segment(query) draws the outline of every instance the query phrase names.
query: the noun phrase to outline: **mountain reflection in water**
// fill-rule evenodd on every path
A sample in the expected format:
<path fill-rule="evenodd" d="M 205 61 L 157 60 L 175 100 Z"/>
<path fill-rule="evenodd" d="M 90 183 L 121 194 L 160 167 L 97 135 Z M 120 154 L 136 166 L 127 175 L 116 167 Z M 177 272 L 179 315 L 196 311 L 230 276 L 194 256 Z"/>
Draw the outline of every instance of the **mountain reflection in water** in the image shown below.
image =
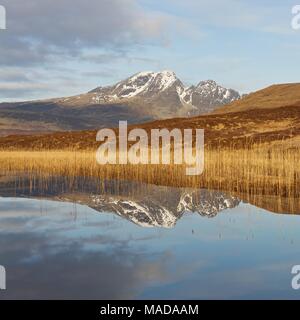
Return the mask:
<path fill-rule="evenodd" d="M 277 215 L 244 202 L 237 197 L 218 191 L 173 188 L 132 182 L 86 180 L 82 178 L 66 179 L 62 177 L 50 178 L 3 176 L 0 181 L 0 264 L 5 266 L 7 271 L 7 291 L 0 291 L 0 299 L 147 299 L 167 299 L 300 298 L 299 293 L 291 288 L 291 267 L 300 263 L 300 217 L 293 215 Z M 269 200 L 264 200 L 263 206 L 269 205 Z M 280 200 L 281 206 L 284 207 L 284 200 Z"/>
<path fill-rule="evenodd" d="M 94 179 L 75 178 L 72 180 L 67 180 L 62 177 L 52 177 L 48 179 L 43 179 L 36 177 L 24 177 L 15 179 L 6 179 L 0 182 L 0 196 L 9 197 L 46 198 L 44 199 L 83 204 L 99 212 L 109 212 L 114 213 L 139 225 L 145 227 L 174 227 L 177 221 L 187 212 L 199 213 L 202 216 L 213 217 L 223 210 L 237 206 L 240 202 L 239 198 L 217 191 L 211 191 L 204 189 L 184 189 L 143 184 L 143 183 L 123 181 L 101 181 Z"/>

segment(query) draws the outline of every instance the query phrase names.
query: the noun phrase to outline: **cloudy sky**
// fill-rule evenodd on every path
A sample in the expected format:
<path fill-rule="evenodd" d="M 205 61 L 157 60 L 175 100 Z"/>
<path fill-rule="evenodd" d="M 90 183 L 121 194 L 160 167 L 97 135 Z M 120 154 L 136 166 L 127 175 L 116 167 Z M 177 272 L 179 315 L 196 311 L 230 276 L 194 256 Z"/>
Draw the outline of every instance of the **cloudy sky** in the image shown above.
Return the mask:
<path fill-rule="evenodd" d="M 213 79 L 225 86 L 229 86 L 242 92 L 249 92 L 275 83 L 290 82 L 300 82 L 299 64 L 300 48 L 300 31 L 291 29 L 292 7 L 298 2 L 294 0 L 155 0 L 0 0 L 0 5 L 6 6 L 7 30 L 0 30 L 0 101 L 8 101 L 65 96 L 84 92 L 98 86 L 110 84 L 143 70 L 172 70 L 187 84 L 195 84 L 202 80 Z"/>

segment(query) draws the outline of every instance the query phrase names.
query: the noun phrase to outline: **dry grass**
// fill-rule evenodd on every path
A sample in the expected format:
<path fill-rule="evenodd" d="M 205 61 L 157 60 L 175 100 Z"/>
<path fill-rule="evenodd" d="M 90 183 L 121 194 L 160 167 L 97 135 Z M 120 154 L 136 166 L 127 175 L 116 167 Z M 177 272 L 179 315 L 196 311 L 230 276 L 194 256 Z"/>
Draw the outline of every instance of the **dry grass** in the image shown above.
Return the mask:
<path fill-rule="evenodd" d="M 300 170 L 299 166 L 300 160 L 300 153 L 298 149 L 288 149 L 282 150 L 278 148 L 269 149 L 265 147 L 253 146 L 246 149 L 217 148 L 211 149 L 206 149 L 205 158 L 205 169 L 203 175 L 190 177 L 185 175 L 185 165 L 109 165 L 101 166 L 97 164 L 95 152 L 87 151 L 63 151 L 59 150 L 43 151 L 0 151 L 0 158 L 1 174 L 14 174 L 23 173 L 35 176 L 64 176 L 70 179 L 77 177 L 97 177 L 104 179 L 136 180 L 155 184 L 182 187 L 198 187 L 226 191 L 250 195 L 270 195 L 288 198 L 299 198 L 300 192 Z"/>
<path fill-rule="evenodd" d="M 219 114 L 223 113 L 243 111 L 251 110 L 268 109 L 272 109 L 285 106 L 290 106 L 295 105 L 299 106 L 300 98 L 300 83 L 288 83 L 286 84 L 280 84 L 274 85 L 252 93 L 242 99 L 234 101 L 234 102 L 218 109 L 214 112 Z"/>

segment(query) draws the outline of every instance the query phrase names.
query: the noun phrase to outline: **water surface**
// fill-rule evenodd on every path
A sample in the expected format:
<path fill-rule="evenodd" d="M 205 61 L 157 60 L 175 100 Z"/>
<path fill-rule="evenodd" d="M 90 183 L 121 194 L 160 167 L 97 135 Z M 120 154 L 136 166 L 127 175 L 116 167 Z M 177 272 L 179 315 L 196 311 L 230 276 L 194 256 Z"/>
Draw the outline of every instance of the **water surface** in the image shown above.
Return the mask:
<path fill-rule="evenodd" d="M 7 290 L 0 292 L 0 299 L 14 298 L 19 299 L 159 299 L 193 299 L 300 298 L 300 292 L 291 289 L 291 267 L 300 263 L 300 216 L 287 214 L 277 214 L 246 203 L 237 197 L 216 191 L 181 189 L 124 183 L 106 182 L 100 191 L 72 189 L 72 193 L 65 185 L 60 189 L 51 185 L 41 190 L 39 182 L 29 188 L 27 183 L 22 182 L 21 187 L 6 181 L 0 190 L 0 264 L 7 268 Z"/>

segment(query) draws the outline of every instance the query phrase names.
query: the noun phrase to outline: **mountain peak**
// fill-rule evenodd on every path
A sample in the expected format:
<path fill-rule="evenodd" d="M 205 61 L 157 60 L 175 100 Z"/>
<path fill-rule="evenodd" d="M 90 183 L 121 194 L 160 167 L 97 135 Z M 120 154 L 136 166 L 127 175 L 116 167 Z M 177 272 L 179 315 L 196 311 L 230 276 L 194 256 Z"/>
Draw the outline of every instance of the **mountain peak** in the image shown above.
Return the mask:
<path fill-rule="evenodd" d="M 185 87 L 172 70 L 163 70 L 158 72 L 150 71 L 145 71 L 139 72 L 122 81 L 112 86 L 106 87 L 99 87 L 90 92 L 93 94 L 91 102 L 95 104 L 101 104 L 109 102 L 119 103 L 124 103 L 124 101 L 131 101 L 142 100 L 138 103 L 150 104 L 151 108 L 156 108 L 158 113 L 167 115 L 171 111 L 172 114 L 181 116 L 192 115 L 197 115 L 213 111 L 217 107 L 231 102 L 240 98 L 239 93 L 231 89 L 225 88 L 219 85 L 213 80 L 200 81 L 197 86 Z"/>
<path fill-rule="evenodd" d="M 154 76 L 161 75 L 169 77 L 176 77 L 176 75 L 174 71 L 168 70 L 164 70 L 156 72 L 152 71 L 142 71 L 135 74 L 131 77 L 129 78 L 135 77 L 149 76 L 148 75 Z"/>
<path fill-rule="evenodd" d="M 218 86 L 217 82 L 213 80 L 209 79 L 209 80 L 200 81 L 197 86 L 197 87 L 206 86 Z"/>
<path fill-rule="evenodd" d="M 128 99 L 139 96 L 148 97 L 154 94 L 158 94 L 172 87 L 174 83 L 178 82 L 178 84 L 182 85 L 180 81 L 172 71 L 165 70 L 160 72 L 145 71 L 137 73 L 130 77 L 124 80 L 119 82 L 113 86 L 102 88 L 104 87 L 98 87 L 90 92 L 99 94 L 93 99 L 98 102 L 110 100 L 123 99 Z"/>
<path fill-rule="evenodd" d="M 158 74 L 162 74 L 164 76 L 169 77 L 173 77 L 177 78 L 177 77 L 174 71 L 168 70 L 162 70 L 164 71 L 158 72 Z"/>
<path fill-rule="evenodd" d="M 138 82 L 138 84 L 142 84 L 143 85 L 147 84 L 152 87 L 153 90 L 154 86 L 158 91 L 163 91 L 165 90 L 175 82 L 178 80 L 175 73 L 172 71 L 166 70 L 162 70 L 164 71 L 156 72 L 148 71 L 144 72 L 140 72 L 125 80 L 125 82 Z"/>

